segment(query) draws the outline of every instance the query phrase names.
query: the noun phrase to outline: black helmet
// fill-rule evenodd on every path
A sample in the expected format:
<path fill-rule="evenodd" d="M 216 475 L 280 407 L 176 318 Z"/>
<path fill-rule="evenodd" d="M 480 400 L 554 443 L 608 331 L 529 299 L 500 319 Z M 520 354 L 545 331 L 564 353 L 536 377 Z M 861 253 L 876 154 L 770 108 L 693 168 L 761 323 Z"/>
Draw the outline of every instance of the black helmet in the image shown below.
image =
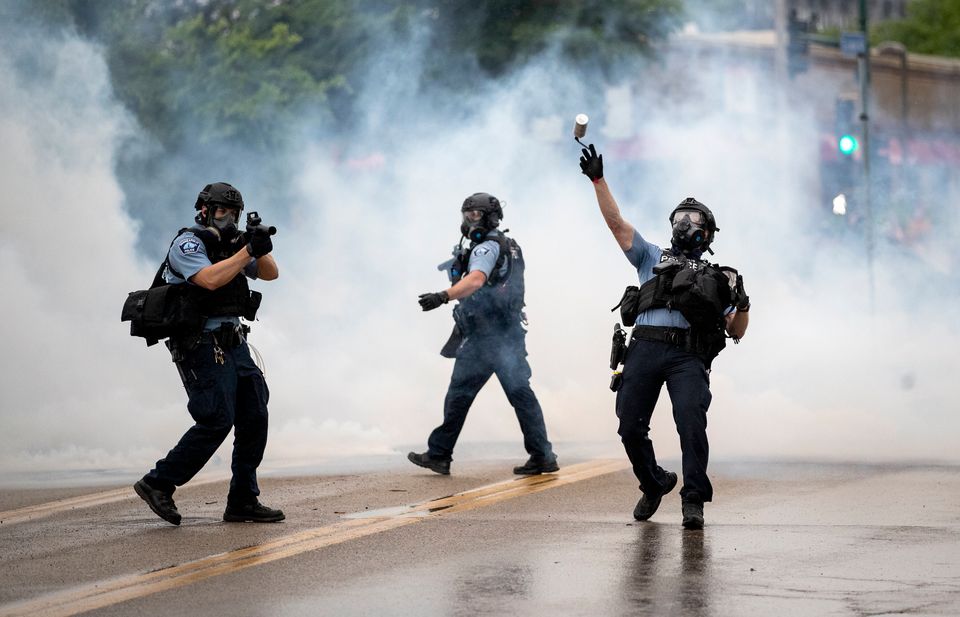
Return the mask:
<path fill-rule="evenodd" d="M 487 193 L 478 192 L 471 195 L 464 200 L 461 210 L 463 212 L 470 210 L 478 210 L 482 211 L 486 214 L 495 213 L 498 219 L 503 219 L 503 211 L 499 200 L 495 197 Z"/>
<path fill-rule="evenodd" d="M 503 210 L 500 201 L 495 197 L 487 193 L 473 193 L 465 199 L 461 208 L 463 219 L 461 226 L 462 234 L 474 242 L 480 242 L 492 230 L 498 226 L 503 216 Z M 478 220 L 469 219 L 466 212 L 480 211 L 484 215 Z"/>
<path fill-rule="evenodd" d="M 712 252 L 709 247 L 719 229 L 714 216 L 710 209 L 702 203 L 692 197 L 687 197 L 670 214 L 669 220 L 673 229 L 672 243 L 678 248 L 685 251 L 696 250 Z M 689 218 L 689 224 L 679 225 L 684 218 Z M 677 213 L 684 214 L 678 220 Z"/>
<path fill-rule="evenodd" d="M 225 182 L 215 182 L 217 183 L 208 184 L 201 190 L 195 204 L 195 208 L 198 212 L 196 219 L 199 224 L 204 225 L 209 225 L 213 215 L 211 205 L 218 205 L 222 207 L 234 208 L 241 212 L 244 208 L 244 204 L 242 196 L 238 190 L 230 184 Z M 208 220 L 203 220 L 202 215 L 199 211 L 201 210 L 203 206 L 208 206 Z"/>
<path fill-rule="evenodd" d="M 230 184 L 225 182 L 215 182 L 217 183 L 207 184 L 199 194 L 195 206 L 195 210 L 200 210 L 203 205 L 217 204 L 231 208 L 236 208 L 240 210 L 244 209 L 244 203 L 240 192 Z"/>

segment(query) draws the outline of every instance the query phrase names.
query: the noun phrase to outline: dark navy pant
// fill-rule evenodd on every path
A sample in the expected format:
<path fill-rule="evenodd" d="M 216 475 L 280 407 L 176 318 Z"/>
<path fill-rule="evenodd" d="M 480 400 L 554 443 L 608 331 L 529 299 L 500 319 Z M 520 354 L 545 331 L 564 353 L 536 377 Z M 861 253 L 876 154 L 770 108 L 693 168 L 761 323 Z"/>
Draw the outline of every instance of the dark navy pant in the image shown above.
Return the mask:
<path fill-rule="evenodd" d="M 712 396 L 709 389 L 709 377 L 702 359 L 669 343 L 636 339 L 631 342 L 624 364 L 622 385 L 617 393 L 616 410 L 619 421 L 619 434 L 643 493 L 654 495 L 662 493 L 666 486 L 665 472 L 657 463 L 653 445 L 649 437 L 650 421 L 662 387 L 665 382 L 673 407 L 673 414 L 681 445 L 683 487 L 680 493 L 682 499 L 703 502 L 712 500 L 712 487 L 707 475 L 709 449 L 706 431 L 708 410 Z"/>
<path fill-rule="evenodd" d="M 458 352 L 444 404 L 444 423 L 433 431 L 428 440 L 428 452 L 431 457 L 451 461 L 453 450 L 471 405 L 479 392 L 492 375 L 496 375 L 510 403 L 514 408 L 524 439 L 524 446 L 529 455 L 552 459 L 554 455 L 551 444 L 548 440 L 541 407 L 529 384 L 531 370 L 526 357 L 525 331 L 496 336 L 468 337 Z"/>
<path fill-rule="evenodd" d="M 256 471 L 262 459 L 267 439 L 268 417 L 267 407 L 269 392 L 262 373 L 252 360 L 246 342 L 234 348 L 223 347 L 223 364 L 215 362 L 213 343 L 205 339 L 178 364 L 188 397 L 188 410 L 195 423 L 182 437 L 176 446 L 145 476 L 145 481 L 156 488 L 171 491 L 189 481 L 207 462 L 233 429 L 234 443 L 232 462 L 232 476 L 228 501 L 235 504 L 253 502 L 259 494 Z"/>

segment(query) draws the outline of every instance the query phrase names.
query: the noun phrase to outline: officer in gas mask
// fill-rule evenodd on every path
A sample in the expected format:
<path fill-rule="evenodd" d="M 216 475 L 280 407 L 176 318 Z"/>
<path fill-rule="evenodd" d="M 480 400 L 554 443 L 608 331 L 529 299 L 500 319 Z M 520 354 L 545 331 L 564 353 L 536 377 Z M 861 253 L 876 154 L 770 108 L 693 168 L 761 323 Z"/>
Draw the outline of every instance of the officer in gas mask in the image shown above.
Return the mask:
<path fill-rule="evenodd" d="M 169 284 L 187 286 L 186 293 L 203 317 L 202 329 L 192 334 L 170 338 L 167 343 L 188 395 L 188 410 L 195 422 L 172 450 L 134 486 L 135 491 L 162 519 L 179 526 L 181 517 L 172 498 L 175 488 L 186 483 L 203 467 L 233 429 L 234 433 L 232 477 L 223 520 L 230 522 L 274 522 L 284 520 L 284 512 L 260 504 L 256 472 L 264 453 L 267 435 L 269 393 L 262 372 L 252 360 L 246 339 L 249 329 L 239 319 L 254 320 L 261 296 L 248 288 L 247 279 L 276 280 L 279 271 L 272 255 L 271 230 L 260 225 L 242 233 L 237 227 L 245 204 L 239 191 L 225 181 L 205 185 L 196 202 L 196 225 L 181 230 L 170 246 L 161 276 Z"/>
<path fill-rule="evenodd" d="M 479 391 L 492 375 L 496 374 L 519 421 L 529 459 L 513 470 L 515 474 L 532 475 L 558 471 L 557 458 L 548 439 L 541 407 L 529 384 L 531 370 L 526 358 L 524 300 L 524 260 L 519 245 L 497 229 L 504 213 L 500 201 L 488 193 L 475 193 L 465 199 L 462 206 L 461 241 L 454 249 L 453 258 L 438 267 L 447 273 L 452 287 L 439 292 L 419 295 L 419 302 L 423 311 L 433 310 L 452 300 L 459 300 L 454 312 L 455 330 L 440 354 L 456 359 L 445 401 L 443 423 L 432 432 L 428 440 L 428 450 L 422 453 L 409 452 L 408 458 L 412 463 L 444 475 L 449 474 L 453 451 L 471 405 Z"/>
<path fill-rule="evenodd" d="M 680 492 L 685 529 L 701 529 L 704 525 L 703 504 L 712 500 L 713 490 L 708 475 L 707 411 L 710 404 L 709 371 L 713 360 L 724 346 L 726 335 L 737 342 L 744 336 L 749 320 L 750 301 L 744 290 L 742 277 L 732 268 L 721 267 L 705 260 L 718 229 L 713 213 L 694 197 L 683 200 L 670 214 L 672 230 L 670 247 L 665 250 L 647 241 L 622 216 L 603 176 L 603 161 L 592 144 L 582 151 L 581 171 L 593 182 L 600 211 L 613 236 L 638 274 L 641 286 L 628 288 L 620 305 L 625 325 L 634 327 L 623 361 L 623 373 L 616 373 L 611 387 L 617 391 L 616 408 L 621 439 L 643 493 L 633 513 L 636 520 L 647 520 L 656 512 L 662 497 L 673 490 L 679 480 L 676 473 L 664 470 L 657 463 L 649 433 L 652 414 L 664 382 L 669 392 L 682 451 L 683 486 Z"/>

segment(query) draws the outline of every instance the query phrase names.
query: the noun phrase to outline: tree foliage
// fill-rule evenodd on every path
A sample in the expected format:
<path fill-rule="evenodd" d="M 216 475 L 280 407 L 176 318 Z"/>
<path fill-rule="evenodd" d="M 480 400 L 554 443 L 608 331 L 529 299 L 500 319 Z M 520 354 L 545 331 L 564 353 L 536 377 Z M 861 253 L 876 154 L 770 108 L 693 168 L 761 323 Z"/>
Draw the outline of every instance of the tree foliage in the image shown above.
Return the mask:
<path fill-rule="evenodd" d="M 171 150 L 192 143 L 211 143 L 242 138 L 249 144 L 269 149 L 284 139 L 283 129 L 306 112 L 327 120 L 349 121 L 360 67 L 373 54 L 419 25 L 428 24 L 431 53 L 423 77 L 424 88 L 436 84 L 463 86 L 465 63 L 473 62 L 483 79 L 500 77 L 548 49 L 558 49 L 570 62 L 608 67 L 632 54 L 646 54 L 678 24 L 682 11 L 681 0 L 399 0 L 183 0 L 174 4 L 163 0 L 48 0 L 47 6 L 67 7 L 82 31 L 104 43 L 115 91 L 146 129 Z"/>
<path fill-rule="evenodd" d="M 369 125 L 372 132 L 391 125 L 390 118 L 364 123 L 372 101 L 391 113 L 391 104 L 375 80 L 402 74 L 404 91 L 431 102 L 456 106 L 456 113 L 469 113 L 480 101 L 485 83 L 501 79 L 544 53 L 558 55 L 600 85 L 608 69 L 623 60 L 648 53 L 680 23 L 683 0 L 175 0 L 19 0 L 52 30 L 71 26 L 103 47 L 116 97 L 132 112 L 149 139 L 131 138 L 118 149 L 116 171 L 132 214 L 145 222 L 145 229 L 168 227 L 183 214 L 186 180 L 198 187 L 212 179 L 238 179 L 279 203 L 289 198 L 289 156 L 298 151 L 291 143 L 358 135 L 357 127 Z"/>
<path fill-rule="evenodd" d="M 907 5 L 907 19 L 879 23 L 872 28 L 871 37 L 872 43 L 887 40 L 902 42 L 910 52 L 957 57 L 960 57 L 960 2 L 937 0 L 915 0 Z"/>
<path fill-rule="evenodd" d="M 524 63 L 551 46 L 556 46 L 568 61 L 609 66 L 630 55 L 650 53 L 656 41 L 661 40 L 678 25 L 682 12 L 682 3 L 678 0 L 491 0 L 486 2 L 455 1 L 435 3 L 438 21 L 438 46 L 452 53 L 467 53 L 476 57 L 479 67 L 491 76 L 497 76 Z M 443 33 L 450 33 L 450 38 L 444 38 Z"/>

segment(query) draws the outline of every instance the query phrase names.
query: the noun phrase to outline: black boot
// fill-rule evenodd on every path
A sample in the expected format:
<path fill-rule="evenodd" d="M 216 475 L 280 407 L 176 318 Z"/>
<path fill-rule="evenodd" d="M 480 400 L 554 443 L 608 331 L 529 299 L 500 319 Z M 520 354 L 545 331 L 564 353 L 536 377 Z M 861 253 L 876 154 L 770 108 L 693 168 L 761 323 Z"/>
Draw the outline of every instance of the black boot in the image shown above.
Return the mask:
<path fill-rule="evenodd" d="M 417 465 L 431 470 L 439 474 L 446 475 L 450 475 L 450 461 L 437 459 L 430 456 L 427 452 L 421 453 L 409 452 L 407 458 L 413 463 Z"/>
<path fill-rule="evenodd" d="M 181 516 L 177 509 L 172 497 L 172 492 L 166 492 L 152 487 L 141 479 L 133 486 L 135 491 L 148 505 L 153 512 L 163 519 L 174 525 L 180 525 L 181 521 Z"/>
<path fill-rule="evenodd" d="M 645 521 L 652 517 L 659 507 L 662 497 L 672 491 L 677 484 L 678 478 L 676 473 L 667 471 L 666 473 L 667 484 L 665 490 L 661 493 L 653 497 L 643 493 L 634 510 L 633 515 L 636 520 L 641 521 Z"/>
<path fill-rule="evenodd" d="M 682 501 L 682 513 L 683 517 L 682 524 L 685 529 L 692 530 L 698 530 L 703 529 L 704 525 L 703 503 L 696 501 Z"/>
<path fill-rule="evenodd" d="M 549 458 L 544 458 L 535 456 L 531 456 L 525 464 L 513 468 L 513 473 L 519 475 L 538 475 L 544 473 L 558 472 L 559 468 L 556 455 Z"/>
<path fill-rule="evenodd" d="M 284 521 L 285 516 L 282 510 L 270 508 L 261 504 L 257 500 L 251 503 L 237 504 L 231 504 L 229 501 L 223 515 L 223 520 L 227 522 L 258 522 L 263 523 Z"/>

